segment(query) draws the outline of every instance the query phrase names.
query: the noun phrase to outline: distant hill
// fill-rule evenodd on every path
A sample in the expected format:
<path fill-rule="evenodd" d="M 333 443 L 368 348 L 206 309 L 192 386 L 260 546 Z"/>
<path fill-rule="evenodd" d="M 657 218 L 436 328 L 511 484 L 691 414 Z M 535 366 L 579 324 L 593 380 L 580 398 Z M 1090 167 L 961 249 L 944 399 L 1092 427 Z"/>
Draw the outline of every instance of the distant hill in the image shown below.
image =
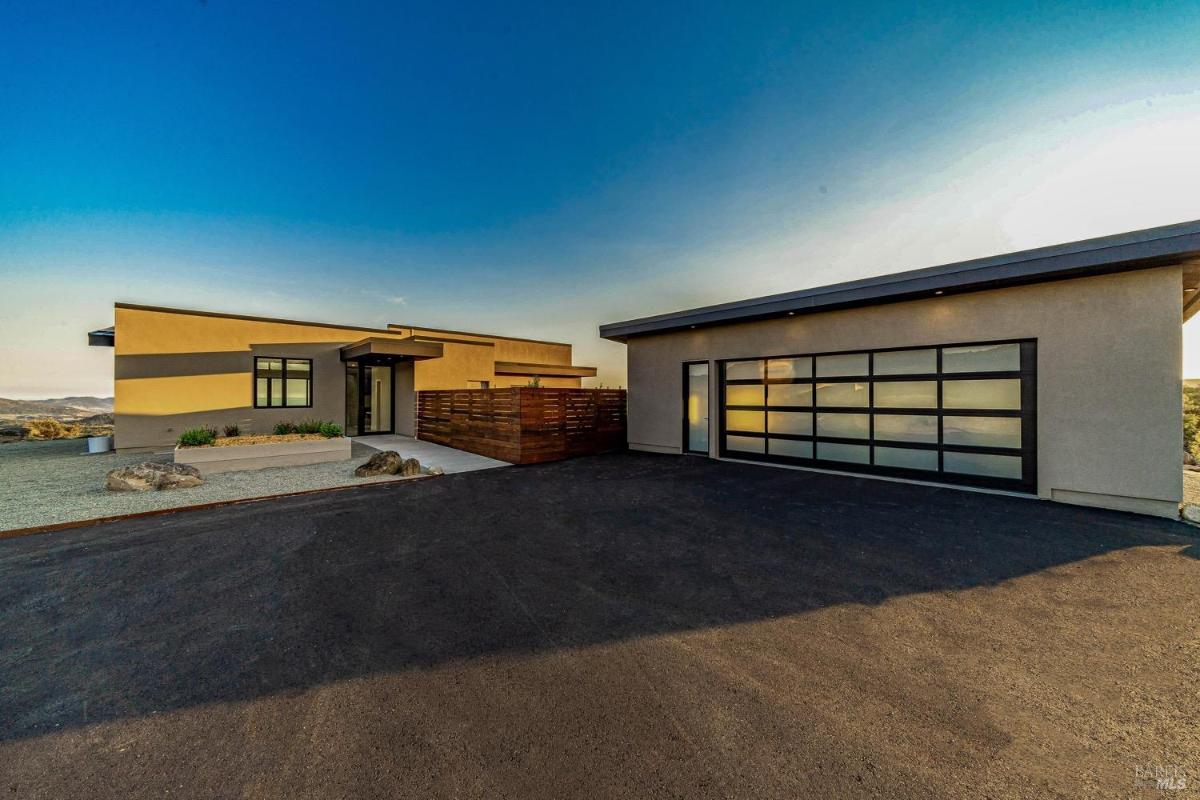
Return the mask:
<path fill-rule="evenodd" d="M 72 408 L 76 408 L 101 413 L 112 412 L 114 397 L 74 396 L 61 398 L 53 398 L 42 401 L 33 401 Z"/>
<path fill-rule="evenodd" d="M 0 418 L 10 419 L 36 417 L 51 417 L 61 419 L 74 419 L 112 412 L 113 398 L 109 397 L 105 398 L 88 396 L 74 396 L 39 400 L 19 400 L 0 398 Z"/>
<path fill-rule="evenodd" d="M 1183 386 L 1186 388 L 1195 388 L 1200 387 L 1200 378 L 1195 378 L 1191 379 L 1183 379 Z"/>

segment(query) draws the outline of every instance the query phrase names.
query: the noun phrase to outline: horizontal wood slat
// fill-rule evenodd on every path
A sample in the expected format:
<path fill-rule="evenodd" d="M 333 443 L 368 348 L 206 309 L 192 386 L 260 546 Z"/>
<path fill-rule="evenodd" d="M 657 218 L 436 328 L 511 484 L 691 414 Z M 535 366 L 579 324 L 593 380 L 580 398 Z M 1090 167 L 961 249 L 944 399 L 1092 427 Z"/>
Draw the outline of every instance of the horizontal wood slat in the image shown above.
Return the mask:
<path fill-rule="evenodd" d="M 626 443 L 626 390 L 514 387 L 497 389 L 432 390 L 418 392 L 418 439 L 518 464 L 537 463 L 625 449 Z"/>

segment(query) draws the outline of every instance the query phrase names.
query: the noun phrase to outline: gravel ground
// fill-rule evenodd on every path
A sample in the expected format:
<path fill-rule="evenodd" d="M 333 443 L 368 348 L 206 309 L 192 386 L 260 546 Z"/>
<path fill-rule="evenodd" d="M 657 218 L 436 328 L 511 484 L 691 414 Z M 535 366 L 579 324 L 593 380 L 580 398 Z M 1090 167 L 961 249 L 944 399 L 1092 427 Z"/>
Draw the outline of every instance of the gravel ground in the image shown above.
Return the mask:
<path fill-rule="evenodd" d="M 1183 503 L 1189 505 L 1200 505 L 1200 471 L 1196 471 L 1185 469 L 1183 473 Z"/>
<path fill-rule="evenodd" d="M 105 473 L 117 467 L 150 460 L 168 460 L 149 453 L 126 454 L 114 452 L 90 455 L 86 453 L 86 439 L 43 442 L 23 442 L 0 445 L 0 531 L 228 500 L 243 499 L 315 489 L 389 481 L 396 477 L 356 478 L 352 470 L 375 450 L 354 442 L 351 460 L 312 465 L 215 474 L 200 487 L 156 492 L 108 492 L 104 487 Z"/>

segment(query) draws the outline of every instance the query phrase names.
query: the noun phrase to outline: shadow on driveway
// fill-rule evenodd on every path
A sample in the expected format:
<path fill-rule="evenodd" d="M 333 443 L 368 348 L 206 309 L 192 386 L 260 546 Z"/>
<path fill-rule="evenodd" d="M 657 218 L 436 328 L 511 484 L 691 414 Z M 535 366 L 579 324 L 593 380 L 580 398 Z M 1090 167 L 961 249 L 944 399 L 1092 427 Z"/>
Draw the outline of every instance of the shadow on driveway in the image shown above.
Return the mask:
<path fill-rule="evenodd" d="M 501 653 L 532 653 L 781 617 L 842 604 L 876 604 L 899 595 L 985 586 L 1113 550 L 1148 544 L 1191 544 L 1181 523 L 1000 496 L 687 458 L 623 454 L 197 512 L 0 542 L 0 671 L 2 740 L 16 740 L 59 729 L 224 701 L 237 701 L 354 678 Z"/>

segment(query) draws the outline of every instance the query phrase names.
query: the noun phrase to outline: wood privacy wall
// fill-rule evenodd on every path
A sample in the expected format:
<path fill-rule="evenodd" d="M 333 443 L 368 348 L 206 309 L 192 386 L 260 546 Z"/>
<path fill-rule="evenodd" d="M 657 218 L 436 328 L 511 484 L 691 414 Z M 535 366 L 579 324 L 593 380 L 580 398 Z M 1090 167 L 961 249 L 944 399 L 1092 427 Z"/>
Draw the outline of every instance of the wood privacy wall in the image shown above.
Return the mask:
<path fill-rule="evenodd" d="M 418 439 L 518 464 L 536 463 L 624 449 L 626 445 L 626 390 L 515 387 L 498 389 L 418 391 Z"/>

